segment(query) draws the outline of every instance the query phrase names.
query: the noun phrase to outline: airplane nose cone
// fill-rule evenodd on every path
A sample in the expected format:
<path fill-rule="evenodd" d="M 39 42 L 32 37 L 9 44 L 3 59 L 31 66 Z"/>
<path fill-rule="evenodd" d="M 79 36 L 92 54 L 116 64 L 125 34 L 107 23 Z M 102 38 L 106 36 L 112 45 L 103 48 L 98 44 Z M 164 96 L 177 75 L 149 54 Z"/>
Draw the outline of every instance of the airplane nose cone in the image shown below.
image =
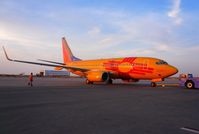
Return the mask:
<path fill-rule="evenodd" d="M 176 67 L 172 66 L 171 65 L 170 71 L 171 69 L 171 74 L 173 75 L 177 73 L 178 73 L 178 69 Z"/>

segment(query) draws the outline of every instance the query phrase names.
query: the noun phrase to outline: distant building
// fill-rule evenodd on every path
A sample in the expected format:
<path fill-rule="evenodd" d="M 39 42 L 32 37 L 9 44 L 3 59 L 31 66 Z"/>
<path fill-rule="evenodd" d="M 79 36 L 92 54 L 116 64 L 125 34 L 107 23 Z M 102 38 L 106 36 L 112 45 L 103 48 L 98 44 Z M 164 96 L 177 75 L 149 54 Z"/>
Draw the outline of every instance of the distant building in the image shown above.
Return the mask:
<path fill-rule="evenodd" d="M 44 70 L 44 76 L 70 76 L 70 72 L 61 70 L 57 71 L 59 70 Z"/>

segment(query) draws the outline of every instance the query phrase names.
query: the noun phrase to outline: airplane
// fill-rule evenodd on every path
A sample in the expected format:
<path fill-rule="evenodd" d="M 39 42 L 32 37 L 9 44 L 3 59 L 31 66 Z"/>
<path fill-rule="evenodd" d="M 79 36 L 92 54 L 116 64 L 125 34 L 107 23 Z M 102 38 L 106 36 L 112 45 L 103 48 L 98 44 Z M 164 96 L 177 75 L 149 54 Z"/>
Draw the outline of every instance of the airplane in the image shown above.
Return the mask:
<path fill-rule="evenodd" d="M 83 60 L 74 56 L 69 46 L 64 36 L 62 39 L 62 46 L 63 62 L 58 62 L 40 59 L 38 60 L 43 62 L 35 62 L 19 60 L 11 59 L 9 58 L 7 53 L 4 47 L 3 48 L 7 60 L 15 62 L 19 62 L 23 63 L 39 65 L 55 67 L 54 69 L 56 70 L 60 70 L 65 69 L 72 73 L 86 78 L 86 84 L 92 84 L 95 82 L 103 82 L 107 84 L 111 84 L 113 83 L 113 79 L 122 79 L 123 81 L 132 82 L 137 82 L 140 80 L 150 80 L 151 82 L 151 86 L 153 87 L 157 86 L 156 82 L 160 82 L 165 80 L 164 79 L 177 73 L 178 69 L 174 66 L 170 65 L 165 61 L 157 58 L 147 57 L 133 57 L 115 58 L 101 59 L 87 60 Z"/>

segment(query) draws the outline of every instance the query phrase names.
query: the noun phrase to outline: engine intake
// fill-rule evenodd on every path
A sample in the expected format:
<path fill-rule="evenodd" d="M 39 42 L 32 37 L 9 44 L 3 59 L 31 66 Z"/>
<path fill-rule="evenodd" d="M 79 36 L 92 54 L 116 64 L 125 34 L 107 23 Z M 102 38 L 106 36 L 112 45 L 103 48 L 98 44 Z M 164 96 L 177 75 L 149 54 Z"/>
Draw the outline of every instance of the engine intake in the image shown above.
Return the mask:
<path fill-rule="evenodd" d="M 94 82 L 103 82 L 108 80 L 109 78 L 109 74 L 107 72 L 95 71 L 90 71 L 92 72 L 88 72 L 87 77 L 88 80 Z"/>

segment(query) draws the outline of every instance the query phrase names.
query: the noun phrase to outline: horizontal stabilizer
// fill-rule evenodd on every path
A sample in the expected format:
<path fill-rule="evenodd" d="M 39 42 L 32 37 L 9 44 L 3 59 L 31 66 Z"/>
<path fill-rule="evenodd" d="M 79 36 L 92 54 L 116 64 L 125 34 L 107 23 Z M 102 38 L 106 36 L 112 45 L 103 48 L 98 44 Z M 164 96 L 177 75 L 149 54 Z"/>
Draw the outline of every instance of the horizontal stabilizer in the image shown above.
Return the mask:
<path fill-rule="evenodd" d="M 58 71 L 63 69 L 63 67 L 55 67 L 54 70 L 58 70 Z"/>

